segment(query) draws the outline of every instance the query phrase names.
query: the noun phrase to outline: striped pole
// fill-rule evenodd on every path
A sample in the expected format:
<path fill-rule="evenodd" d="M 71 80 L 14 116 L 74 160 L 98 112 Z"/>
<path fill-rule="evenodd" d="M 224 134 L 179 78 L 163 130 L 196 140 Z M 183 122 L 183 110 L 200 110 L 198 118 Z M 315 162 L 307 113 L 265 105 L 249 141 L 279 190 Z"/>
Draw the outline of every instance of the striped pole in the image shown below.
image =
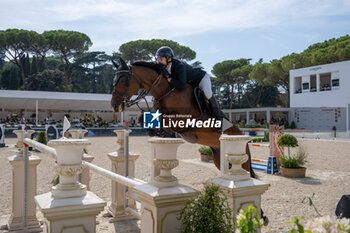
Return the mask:
<path fill-rule="evenodd" d="M 270 147 L 270 145 L 268 144 L 261 144 L 253 143 L 249 143 L 250 146 L 257 147 Z"/>

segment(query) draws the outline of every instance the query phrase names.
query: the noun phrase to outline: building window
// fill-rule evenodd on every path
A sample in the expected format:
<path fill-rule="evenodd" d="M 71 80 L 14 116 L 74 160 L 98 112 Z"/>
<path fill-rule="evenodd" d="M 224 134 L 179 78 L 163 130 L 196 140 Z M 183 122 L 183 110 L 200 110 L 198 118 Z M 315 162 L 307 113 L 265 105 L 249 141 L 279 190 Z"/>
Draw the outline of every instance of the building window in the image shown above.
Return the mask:
<path fill-rule="evenodd" d="M 309 83 L 303 83 L 303 90 L 309 90 Z"/>
<path fill-rule="evenodd" d="M 331 90 L 331 73 L 322 73 L 324 74 L 320 74 L 320 91 L 327 91 Z"/>
<path fill-rule="evenodd" d="M 301 90 L 302 86 L 302 77 L 295 77 L 294 80 L 294 93 L 302 93 L 302 88 Z"/>
<path fill-rule="evenodd" d="M 333 79 L 332 82 L 332 87 L 339 87 L 339 79 Z"/>
<path fill-rule="evenodd" d="M 317 90 L 317 86 L 316 81 L 317 83 L 316 79 L 316 75 L 310 75 L 310 92 L 316 92 Z"/>

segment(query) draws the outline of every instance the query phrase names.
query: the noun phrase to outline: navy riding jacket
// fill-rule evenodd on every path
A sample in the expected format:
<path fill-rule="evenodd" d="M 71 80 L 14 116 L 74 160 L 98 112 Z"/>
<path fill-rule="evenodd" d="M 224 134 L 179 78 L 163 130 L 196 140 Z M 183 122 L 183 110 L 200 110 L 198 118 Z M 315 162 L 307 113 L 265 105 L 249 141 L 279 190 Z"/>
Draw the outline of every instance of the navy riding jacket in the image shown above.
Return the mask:
<path fill-rule="evenodd" d="M 186 63 L 176 59 L 172 59 L 171 72 L 171 78 L 170 86 L 180 90 L 184 90 L 186 86 L 186 83 L 189 83 L 193 87 L 197 87 L 204 76 L 205 76 L 206 72 L 200 68 L 194 68 L 190 65 Z"/>

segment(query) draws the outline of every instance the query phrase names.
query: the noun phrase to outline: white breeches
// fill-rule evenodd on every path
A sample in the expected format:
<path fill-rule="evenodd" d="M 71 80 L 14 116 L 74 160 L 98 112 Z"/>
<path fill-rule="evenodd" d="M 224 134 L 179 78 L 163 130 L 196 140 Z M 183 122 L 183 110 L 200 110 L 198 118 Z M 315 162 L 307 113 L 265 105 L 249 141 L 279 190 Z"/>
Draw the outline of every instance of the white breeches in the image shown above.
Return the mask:
<path fill-rule="evenodd" d="M 206 72 L 205 76 L 204 76 L 199 84 L 199 88 L 203 91 L 207 99 L 210 99 L 211 98 L 213 93 L 212 94 L 212 90 L 210 77 Z"/>

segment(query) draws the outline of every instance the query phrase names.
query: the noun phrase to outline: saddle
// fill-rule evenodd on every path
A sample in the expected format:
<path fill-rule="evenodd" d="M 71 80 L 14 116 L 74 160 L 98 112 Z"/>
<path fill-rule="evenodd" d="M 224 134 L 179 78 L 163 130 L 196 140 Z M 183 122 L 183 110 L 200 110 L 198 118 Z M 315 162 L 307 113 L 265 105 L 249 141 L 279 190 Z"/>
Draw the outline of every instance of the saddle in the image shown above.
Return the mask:
<path fill-rule="evenodd" d="M 210 104 L 206 97 L 205 97 L 204 93 L 199 87 L 195 87 L 193 91 L 194 95 L 195 102 L 199 110 L 201 116 L 208 115 L 212 116 L 213 114 L 213 112 L 210 106 Z"/>

